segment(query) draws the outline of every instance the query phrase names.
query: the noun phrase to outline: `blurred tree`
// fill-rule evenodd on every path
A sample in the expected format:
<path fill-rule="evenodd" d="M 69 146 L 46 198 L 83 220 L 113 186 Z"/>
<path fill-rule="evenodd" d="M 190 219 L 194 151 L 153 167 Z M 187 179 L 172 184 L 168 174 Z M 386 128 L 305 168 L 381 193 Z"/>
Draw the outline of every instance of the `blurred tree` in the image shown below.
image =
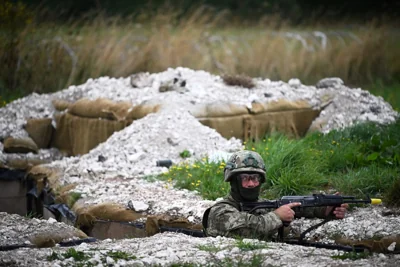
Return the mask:
<path fill-rule="evenodd" d="M 41 0 L 20 0 L 31 6 L 45 8 L 55 13 L 56 17 L 64 19 L 74 16 L 78 16 L 93 10 L 102 10 L 111 15 L 119 14 L 122 15 L 137 13 L 144 9 L 149 10 L 153 10 L 166 5 L 185 10 L 189 8 L 204 4 L 214 7 L 218 11 L 224 9 L 230 9 L 234 15 L 241 16 L 248 19 L 258 19 L 262 16 L 268 14 L 274 14 L 278 13 L 286 19 L 295 22 L 306 20 L 311 17 L 316 19 L 333 20 L 348 18 L 363 20 L 373 17 L 387 16 L 393 18 L 397 18 L 400 14 L 400 1 L 384 0 L 354 0 L 350 1 L 346 0 L 250 0 L 177 0 L 121 0 L 117 1 L 113 0 L 75 0 L 63 1 Z"/>

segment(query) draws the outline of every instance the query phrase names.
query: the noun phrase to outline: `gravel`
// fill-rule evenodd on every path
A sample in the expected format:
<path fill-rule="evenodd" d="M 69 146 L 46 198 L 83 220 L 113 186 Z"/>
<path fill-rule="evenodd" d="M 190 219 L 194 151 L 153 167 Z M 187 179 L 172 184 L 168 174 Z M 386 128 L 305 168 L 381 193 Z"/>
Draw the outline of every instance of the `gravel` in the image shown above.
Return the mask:
<path fill-rule="evenodd" d="M 221 77 L 202 71 L 196 71 L 185 68 L 176 68 L 153 74 L 143 73 L 127 78 L 114 78 L 104 77 L 88 80 L 85 84 L 70 87 L 57 93 L 40 95 L 33 94 L 15 101 L 0 109 L 0 141 L 8 136 L 27 137 L 23 127 L 28 118 L 52 118 L 56 112 L 50 101 L 57 99 L 73 102 L 83 97 L 94 99 L 101 97 L 117 101 L 129 101 L 134 105 L 144 102 L 160 103 L 164 106 L 161 111 L 135 121 L 123 130 L 116 132 L 106 141 L 83 156 L 63 158 L 49 163 L 49 167 L 59 169 L 64 175 L 59 179 L 62 184 L 79 183 L 73 191 L 82 193 L 80 204 L 89 205 L 111 201 L 127 205 L 130 200 L 141 206 L 148 206 L 147 214 L 167 214 L 183 216 L 196 223 L 200 222 L 204 210 L 215 202 L 202 199 L 198 193 L 185 190 L 179 190 L 162 181 L 152 181 L 149 177 L 165 172 L 168 168 L 155 166 L 157 160 L 170 159 L 176 164 L 184 161 L 178 154 L 187 149 L 193 154 L 189 161 L 207 156 L 211 158 L 226 157 L 232 152 L 242 148 L 241 140 L 232 138 L 228 141 L 214 130 L 202 125 L 189 113 L 194 105 L 224 101 L 249 106 L 254 101 L 274 101 L 281 98 L 292 100 L 307 100 L 314 109 L 326 106 L 314 123 L 322 125 L 321 132 L 328 132 L 334 129 L 344 128 L 363 121 L 371 121 L 384 124 L 392 122 L 399 116 L 386 101 L 361 89 L 347 88 L 340 79 L 326 79 L 315 86 L 304 85 L 297 79 L 292 79 L 288 83 L 258 78 L 253 79 L 256 86 L 251 89 L 225 85 Z M 201 264 L 222 263 L 230 259 L 236 262 L 249 260 L 256 252 L 263 255 L 263 265 L 282 266 L 374 266 L 391 265 L 398 257 L 379 254 L 358 261 L 336 260 L 330 257 L 342 252 L 282 244 L 268 243 L 268 248 L 251 251 L 241 251 L 233 239 L 223 238 L 198 238 L 172 233 L 163 233 L 149 238 L 100 241 L 94 244 L 80 245 L 77 249 L 93 254 L 90 260 L 104 260 L 106 265 L 112 263 L 112 257 L 102 255 L 113 250 L 127 251 L 138 258 L 125 263 L 135 266 L 189 262 Z M 375 235 L 400 234 L 400 220 L 398 216 L 381 216 L 383 207 L 354 209 L 344 220 L 330 222 L 311 233 L 309 237 L 326 236 L 336 233 L 355 239 L 368 238 Z M 19 266 L 48 266 L 47 256 L 52 253 L 52 249 L 19 249 L 15 251 L 0 252 L 0 263 Z M 10 223 L 1 230 L 6 233 L 7 242 L 25 242 L 24 235 L 11 235 L 15 230 Z M 299 231 L 319 220 L 300 219 L 293 223 L 293 229 Z M 54 266 L 70 265 L 69 260 L 57 260 L 50 262 Z M 204 251 L 198 246 L 219 247 L 217 252 Z M 0 162 L 8 158 L 0 142 Z M 30 221 L 13 218 L 16 224 L 30 225 Z M 159 88 L 165 86 L 173 91 L 159 92 Z M 67 248 L 55 247 L 54 251 L 65 252 Z"/>
<path fill-rule="evenodd" d="M 84 243 L 73 248 L 76 251 L 80 252 L 86 257 L 84 261 L 73 259 L 68 252 L 68 248 L 60 247 L 37 249 L 20 249 L 16 251 L 10 251 L 0 252 L 0 263 L 5 266 L 69 266 L 80 263 L 80 266 L 171 266 L 172 264 L 181 265 L 185 263 L 191 266 L 323 266 L 397 266 L 400 255 L 374 254 L 365 258 L 355 260 L 347 259 L 335 259 L 335 256 L 344 255 L 342 251 L 322 249 L 278 243 L 269 243 L 257 240 L 245 239 L 240 243 L 234 239 L 221 237 L 211 238 L 190 238 L 184 234 L 174 233 L 161 233 L 151 237 L 116 240 L 109 239 L 92 243 Z M 124 255 L 123 259 L 117 257 L 116 255 Z M 250 246 L 254 249 L 245 249 Z"/>

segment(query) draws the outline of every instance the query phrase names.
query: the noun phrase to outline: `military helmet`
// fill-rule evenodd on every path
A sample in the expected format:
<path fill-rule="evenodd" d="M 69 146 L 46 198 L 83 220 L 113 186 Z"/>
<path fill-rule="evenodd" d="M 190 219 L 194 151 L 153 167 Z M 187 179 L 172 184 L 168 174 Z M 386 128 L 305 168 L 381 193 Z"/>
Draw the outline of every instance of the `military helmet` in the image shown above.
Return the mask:
<path fill-rule="evenodd" d="M 261 174 L 262 179 L 261 183 L 265 181 L 266 170 L 264 161 L 260 155 L 257 152 L 245 150 L 241 151 L 232 154 L 230 158 L 226 164 L 224 171 L 224 181 L 229 182 L 233 176 L 239 173 L 248 172 L 252 172 Z"/>

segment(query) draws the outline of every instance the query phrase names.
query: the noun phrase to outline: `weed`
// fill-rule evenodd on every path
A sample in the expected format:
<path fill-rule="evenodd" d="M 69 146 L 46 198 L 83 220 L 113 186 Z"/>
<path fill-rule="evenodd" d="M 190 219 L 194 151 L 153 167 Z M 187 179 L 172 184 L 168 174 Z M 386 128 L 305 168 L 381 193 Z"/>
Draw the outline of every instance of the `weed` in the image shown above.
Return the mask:
<path fill-rule="evenodd" d="M 253 254 L 250 259 L 248 259 L 243 256 L 242 256 L 238 259 L 232 260 L 234 259 L 229 258 L 225 258 L 219 265 L 221 266 L 225 266 L 244 267 L 255 267 L 262 266 L 263 260 L 263 256 L 259 254 Z"/>
<path fill-rule="evenodd" d="M 338 255 L 331 256 L 332 259 L 339 259 L 343 260 L 347 259 L 352 260 L 356 260 L 368 258 L 370 255 L 370 253 L 366 252 L 359 253 L 355 252 L 345 252 L 345 253 Z"/>
<path fill-rule="evenodd" d="M 191 155 L 190 151 L 186 150 L 183 151 L 179 154 L 181 158 L 187 158 L 191 157 Z"/>
<path fill-rule="evenodd" d="M 68 197 L 68 204 L 67 202 L 68 207 L 73 207 L 73 206 L 76 202 L 77 201 L 81 198 L 82 194 L 78 192 L 71 192 Z"/>
<path fill-rule="evenodd" d="M 60 260 L 64 259 L 57 253 L 58 252 L 52 251 L 52 254 L 47 257 L 48 262 L 49 261 Z"/>
<path fill-rule="evenodd" d="M 260 249 L 265 249 L 269 248 L 267 244 L 255 241 L 253 242 L 245 241 L 242 239 L 237 239 L 236 244 L 238 248 L 244 251 L 248 251 Z"/>
<path fill-rule="evenodd" d="M 395 179 L 393 183 L 388 189 L 384 197 L 385 203 L 389 206 L 396 206 L 400 207 L 400 194 L 399 196 L 400 188 L 400 174 L 397 174 L 397 179 Z"/>
<path fill-rule="evenodd" d="M 43 216 L 40 214 L 36 212 L 31 211 L 29 212 L 25 215 L 25 217 L 30 219 L 34 218 L 43 219 Z"/>
<path fill-rule="evenodd" d="M 212 245 L 199 245 L 197 248 L 200 250 L 210 252 L 219 252 L 221 249 L 216 246 Z"/>
<path fill-rule="evenodd" d="M 137 259 L 137 257 L 133 255 L 131 255 L 125 252 L 121 251 L 108 251 L 106 255 L 112 258 L 116 261 L 120 260 L 118 259 L 129 260 L 133 260 Z"/>
<path fill-rule="evenodd" d="M 73 248 L 71 248 L 61 255 L 65 258 L 72 258 L 76 261 L 84 261 L 88 259 L 89 259 L 89 255 L 87 255 L 82 251 L 78 251 Z"/>

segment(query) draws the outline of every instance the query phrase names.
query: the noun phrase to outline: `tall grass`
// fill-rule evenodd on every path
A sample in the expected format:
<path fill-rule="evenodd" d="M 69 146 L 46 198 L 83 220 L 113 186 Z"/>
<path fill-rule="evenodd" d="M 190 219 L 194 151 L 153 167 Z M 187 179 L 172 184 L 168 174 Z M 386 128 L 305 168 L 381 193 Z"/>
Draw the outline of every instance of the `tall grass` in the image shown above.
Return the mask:
<path fill-rule="evenodd" d="M 382 126 L 366 123 L 342 130 L 333 131 L 326 135 L 315 133 L 298 140 L 275 134 L 267 137 L 263 140 L 255 143 L 245 143 L 245 149 L 258 152 L 263 158 L 267 167 L 267 181 L 262 186 L 261 197 L 271 199 L 286 195 L 298 195 L 309 194 L 321 191 L 329 193 L 339 192 L 344 194 L 362 197 L 368 195 L 382 197 L 387 204 L 399 205 L 398 191 L 400 183 L 400 128 L 400 119 L 393 124 Z M 167 187 L 174 186 L 198 191 L 205 199 L 215 199 L 226 195 L 229 191 L 229 184 L 223 181 L 223 170 L 226 162 L 211 162 L 206 158 L 192 165 L 179 165 L 171 167 L 169 171 L 158 178 L 169 181 Z M 380 136 L 379 140 L 375 136 Z"/>
<path fill-rule="evenodd" d="M 246 74 L 251 76 L 285 80 L 296 77 L 307 83 L 312 84 L 324 77 L 331 76 L 341 77 L 348 84 L 372 83 L 378 80 L 391 83 L 400 72 L 400 37 L 387 26 L 365 25 L 359 28 L 335 30 L 316 27 L 312 29 L 288 28 L 282 21 L 264 20 L 251 26 L 232 25 L 228 17 L 222 13 L 216 16 L 203 7 L 188 13 L 186 17 L 178 17 L 178 13 L 173 11 L 160 12 L 149 19 L 109 17 L 100 14 L 94 19 L 84 18 L 61 25 L 48 23 L 35 23 L 34 17 L 41 13 L 33 14 L 32 22 L 13 30 L 11 35 L 7 29 L 2 30 L 2 41 L 0 45 L 0 56 L 11 68 L 0 68 L 0 77 L 1 95 L 9 97 L 30 92 L 49 92 L 59 90 L 73 84 L 80 84 L 91 78 L 102 76 L 124 77 L 140 71 L 159 72 L 171 67 L 181 66 L 208 71 L 217 74 Z"/>

